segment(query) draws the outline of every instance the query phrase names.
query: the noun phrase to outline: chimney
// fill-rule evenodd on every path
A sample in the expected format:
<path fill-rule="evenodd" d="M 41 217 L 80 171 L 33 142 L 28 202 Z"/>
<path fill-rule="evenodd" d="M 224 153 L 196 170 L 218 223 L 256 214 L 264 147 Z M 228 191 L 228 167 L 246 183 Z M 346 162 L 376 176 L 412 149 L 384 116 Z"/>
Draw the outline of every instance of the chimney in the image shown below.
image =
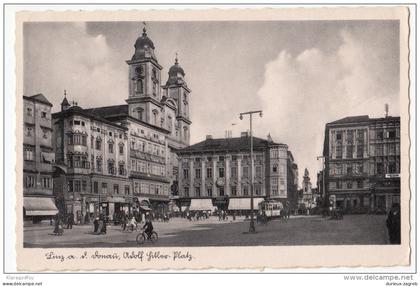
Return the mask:
<path fill-rule="evenodd" d="M 385 117 L 388 117 L 389 111 L 389 105 L 387 102 L 385 105 Z"/>
<path fill-rule="evenodd" d="M 248 132 L 241 132 L 241 137 L 248 137 Z"/>
<path fill-rule="evenodd" d="M 212 135 L 206 135 L 206 140 L 210 140 L 213 139 Z"/>
<path fill-rule="evenodd" d="M 225 138 L 227 139 L 232 137 L 232 131 L 230 130 L 226 130 L 225 133 Z"/>

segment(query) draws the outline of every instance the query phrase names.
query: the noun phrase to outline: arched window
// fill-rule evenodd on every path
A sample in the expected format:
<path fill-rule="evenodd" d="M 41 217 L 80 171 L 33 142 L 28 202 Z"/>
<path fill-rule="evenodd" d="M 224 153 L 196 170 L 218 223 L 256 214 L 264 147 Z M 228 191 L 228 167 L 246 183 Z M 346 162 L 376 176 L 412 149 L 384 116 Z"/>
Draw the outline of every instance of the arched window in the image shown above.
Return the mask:
<path fill-rule="evenodd" d="M 143 114 L 144 110 L 140 107 L 139 107 L 135 109 L 134 112 L 135 117 L 139 120 L 143 121 Z"/>
<path fill-rule="evenodd" d="M 184 127 L 184 140 L 187 141 L 188 141 L 188 128 L 186 127 Z"/>
<path fill-rule="evenodd" d="M 155 108 L 152 112 L 153 114 L 153 124 L 156 125 L 158 124 L 158 112 Z"/>
<path fill-rule="evenodd" d="M 143 94 L 144 92 L 144 79 L 140 78 L 139 77 L 136 81 L 136 92 L 139 93 Z"/>

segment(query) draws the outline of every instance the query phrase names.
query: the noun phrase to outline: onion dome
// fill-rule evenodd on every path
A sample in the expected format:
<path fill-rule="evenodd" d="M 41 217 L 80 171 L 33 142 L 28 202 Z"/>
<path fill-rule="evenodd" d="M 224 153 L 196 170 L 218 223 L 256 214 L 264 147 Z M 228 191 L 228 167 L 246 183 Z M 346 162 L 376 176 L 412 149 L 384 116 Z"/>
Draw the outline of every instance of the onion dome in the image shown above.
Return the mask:
<path fill-rule="evenodd" d="M 166 85 L 177 84 L 181 84 L 185 83 L 184 80 L 185 73 L 183 69 L 179 64 L 178 62 L 178 58 L 176 56 L 175 60 L 175 64 L 170 68 L 168 73 L 169 75 L 168 81 L 167 81 Z"/>
<path fill-rule="evenodd" d="M 134 46 L 135 48 L 135 52 L 132 58 L 132 60 L 141 60 L 147 58 L 152 58 L 156 60 L 156 55 L 155 57 L 154 51 L 155 47 L 153 41 L 148 37 L 146 32 L 146 28 L 143 28 L 143 31 L 142 36 L 138 37 L 136 41 Z"/>

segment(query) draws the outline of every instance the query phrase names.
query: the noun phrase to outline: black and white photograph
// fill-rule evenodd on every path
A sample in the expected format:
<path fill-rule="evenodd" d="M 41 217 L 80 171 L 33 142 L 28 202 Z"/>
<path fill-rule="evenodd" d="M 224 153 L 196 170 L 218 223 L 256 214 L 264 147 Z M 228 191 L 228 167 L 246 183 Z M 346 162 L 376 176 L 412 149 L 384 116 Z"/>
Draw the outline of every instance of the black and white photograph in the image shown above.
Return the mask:
<path fill-rule="evenodd" d="M 341 247 L 384 247 L 386 253 L 398 253 L 393 262 L 383 258 L 383 266 L 409 262 L 409 229 L 408 82 L 407 46 L 402 44 L 408 39 L 407 14 L 404 8 L 386 7 L 380 17 L 296 17 L 266 17 L 237 19 L 200 17 L 198 12 L 194 19 L 151 17 L 144 11 L 126 19 L 123 15 L 112 17 L 51 17 L 24 17 L 20 24 L 21 79 L 18 110 L 17 140 L 18 161 L 17 220 L 21 227 L 17 234 L 22 251 L 40 251 L 48 262 L 62 251 L 84 251 L 103 259 L 96 249 L 107 249 L 112 253 L 122 248 L 121 259 L 142 254 L 158 259 L 168 254 L 172 260 L 197 261 L 194 250 L 223 251 L 227 249 L 286 249 L 290 247 L 302 251 L 308 247 L 336 247 L 327 254 L 335 259 L 345 258 L 340 252 Z M 262 259 L 277 259 L 261 252 Z M 183 250 L 166 253 L 167 248 Z M 274 265 L 282 263 L 280 256 Z"/>

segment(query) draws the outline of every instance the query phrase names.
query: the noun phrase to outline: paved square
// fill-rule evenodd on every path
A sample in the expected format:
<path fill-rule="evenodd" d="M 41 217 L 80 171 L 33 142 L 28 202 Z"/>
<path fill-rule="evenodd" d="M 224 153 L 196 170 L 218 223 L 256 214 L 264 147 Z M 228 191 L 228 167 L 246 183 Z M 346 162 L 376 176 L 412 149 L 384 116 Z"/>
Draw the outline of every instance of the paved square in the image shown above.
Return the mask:
<path fill-rule="evenodd" d="M 385 224 L 386 216 L 370 215 L 350 215 L 341 220 L 331 220 L 317 216 L 299 217 L 291 217 L 288 222 L 277 220 L 270 221 L 267 225 L 257 225 L 257 234 L 246 234 L 250 222 L 240 218 L 235 221 L 220 222 L 213 217 L 206 221 L 192 222 L 180 218 L 176 218 L 167 223 L 161 222 L 155 222 L 154 227 L 159 236 L 159 241 L 153 245 L 150 241 L 141 247 L 193 246 L 251 246 L 264 245 L 268 246 L 281 245 L 319 245 L 388 244 L 387 231 Z M 74 226 L 70 231 L 66 229 L 63 236 L 56 236 L 52 234 L 54 226 L 40 225 L 24 227 L 24 246 L 45 248 L 64 247 L 140 247 L 136 243 L 135 239 L 138 232 L 129 233 L 121 232 L 121 227 L 112 225 L 108 229 L 107 235 L 93 235 L 93 225 Z"/>

